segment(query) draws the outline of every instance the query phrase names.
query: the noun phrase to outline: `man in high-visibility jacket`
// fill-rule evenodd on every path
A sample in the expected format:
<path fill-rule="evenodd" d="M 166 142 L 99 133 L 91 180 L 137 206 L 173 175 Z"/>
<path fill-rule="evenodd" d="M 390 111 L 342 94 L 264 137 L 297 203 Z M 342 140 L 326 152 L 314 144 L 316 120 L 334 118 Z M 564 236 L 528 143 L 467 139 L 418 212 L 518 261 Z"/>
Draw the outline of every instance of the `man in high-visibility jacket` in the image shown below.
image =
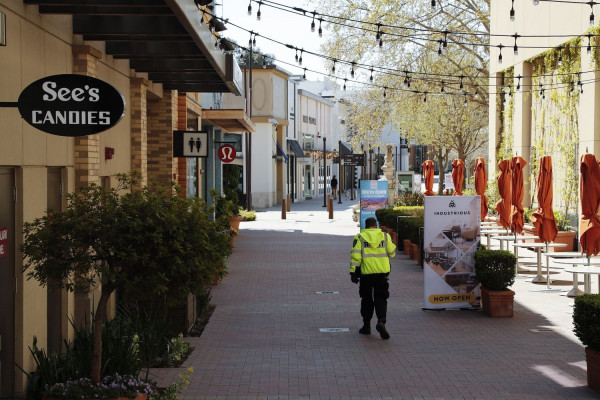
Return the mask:
<path fill-rule="evenodd" d="M 390 258 L 395 256 L 396 247 L 390 236 L 377 228 L 377 222 L 375 218 L 367 218 L 365 222 L 365 228 L 354 237 L 351 253 L 350 274 L 352 283 L 360 283 L 359 292 L 361 299 L 361 315 L 365 325 L 358 331 L 362 334 L 371 334 L 371 328 L 370 322 L 374 312 L 378 320 L 376 328 L 382 339 L 389 339 L 390 335 L 385 327 L 387 308 L 387 300 L 389 296 L 389 283 L 388 278 L 390 270 Z"/>

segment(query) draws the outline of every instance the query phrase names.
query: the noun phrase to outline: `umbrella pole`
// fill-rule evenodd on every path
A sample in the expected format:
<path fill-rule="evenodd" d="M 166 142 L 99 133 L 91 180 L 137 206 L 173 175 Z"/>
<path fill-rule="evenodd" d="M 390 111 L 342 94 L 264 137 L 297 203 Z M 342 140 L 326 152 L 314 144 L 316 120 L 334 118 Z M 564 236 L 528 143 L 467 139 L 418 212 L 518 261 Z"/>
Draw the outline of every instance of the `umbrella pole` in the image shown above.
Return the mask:
<path fill-rule="evenodd" d="M 546 269 L 547 275 L 546 273 L 547 286 L 548 291 L 550 289 L 550 285 L 549 266 L 549 259 L 550 258 L 546 257 Z M 548 243 L 549 242 L 545 241 L 546 249 L 546 253 L 548 253 Z"/>

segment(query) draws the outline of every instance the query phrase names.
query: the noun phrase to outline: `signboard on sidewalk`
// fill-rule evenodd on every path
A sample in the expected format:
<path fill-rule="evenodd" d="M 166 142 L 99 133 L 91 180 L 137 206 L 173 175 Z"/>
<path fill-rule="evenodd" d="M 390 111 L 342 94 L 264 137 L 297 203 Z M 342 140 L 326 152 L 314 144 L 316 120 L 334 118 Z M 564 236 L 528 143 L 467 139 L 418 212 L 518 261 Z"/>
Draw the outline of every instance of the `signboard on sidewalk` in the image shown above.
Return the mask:
<path fill-rule="evenodd" d="M 423 260 L 424 278 L 424 308 L 428 309 L 465 308 L 479 307 L 479 284 L 475 278 L 474 257 L 474 252 L 478 249 L 480 240 L 480 196 L 426 196 L 424 206 L 424 256 Z"/>
<path fill-rule="evenodd" d="M 178 131 L 173 131 L 173 157 L 208 157 L 208 133 L 200 131 Z"/>
<path fill-rule="evenodd" d="M 364 166 L 364 154 L 343 154 L 342 157 L 343 164 L 346 166 Z"/>
<path fill-rule="evenodd" d="M 388 180 L 361 180 L 360 183 L 360 229 L 365 229 L 365 220 L 370 217 L 376 218 L 375 211 L 382 208 L 386 208 L 388 204 Z"/>

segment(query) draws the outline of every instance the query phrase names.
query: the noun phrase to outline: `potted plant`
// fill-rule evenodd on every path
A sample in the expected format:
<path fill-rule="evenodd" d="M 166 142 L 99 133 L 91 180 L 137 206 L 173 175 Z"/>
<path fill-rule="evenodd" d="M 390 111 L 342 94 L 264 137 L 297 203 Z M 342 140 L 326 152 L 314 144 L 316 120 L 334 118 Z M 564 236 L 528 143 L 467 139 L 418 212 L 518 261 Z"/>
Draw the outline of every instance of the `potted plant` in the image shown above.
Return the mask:
<path fill-rule="evenodd" d="M 558 233 L 554 241 L 556 243 L 563 243 L 567 245 L 566 247 L 559 247 L 554 250 L 556 251 L 574 251 L 578 248 L 575 239 L 576 231 L 571 228 L 570 221 L 562 211 L 554 211 L 554 215 L 558 230 Z M 526 209 L 525 214 L 524 234 L 537 236 L 538 232 L 535 226 L 531 222 L 530 217 L 534 209 Z M 534 242 L 542 242 L 538 239 L 535 239 Z M 526 210 L 530 210 L 529 214 Z"/>
<path fill-rule="evenodd" d="M 225 218 L 229 221 L 229 226 L 239 232 L 239 227 L 242 217 L 239 212 L 240 208 L 237 202 L 237 196 L 231 196 L 236 198 L 230 198 L 225 195 L 219 195 L 216 189 L 212 188 L 210 192 L 212 199 L 213 197 L 215 208 L 215 215 L 217 219 Z"/>
<path fill-rule="evenodd" d="M 575 298 L 573 317 L 574 327 L 574 332 L 581 341 L 585 347 L 585 351 L 587 364 L 587 376 L 588 386 L 600 393 L 600 294 L 583 294 Z"/>
<path fill-rule="evenodd" d="M 514 283 L 516 272 L 516 264 L 517 260 L 515 255 L 508 251 L 502 250 L 497 250 L 479 249 L 474 253 L 476 278 L 480 283 L 481 300 L 483 304 L 483 311 L 487 314 L 493 317 L 513 317 L 514 291 L 507 288 Z"/>

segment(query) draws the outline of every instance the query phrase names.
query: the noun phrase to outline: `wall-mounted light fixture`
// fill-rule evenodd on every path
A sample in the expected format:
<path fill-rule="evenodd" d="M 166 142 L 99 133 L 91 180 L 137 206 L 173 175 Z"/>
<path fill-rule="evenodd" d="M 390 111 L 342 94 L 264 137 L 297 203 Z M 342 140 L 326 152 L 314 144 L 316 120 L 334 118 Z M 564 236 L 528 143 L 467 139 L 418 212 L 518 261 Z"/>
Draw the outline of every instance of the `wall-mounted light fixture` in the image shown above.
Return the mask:
<path fill-rule="evenodd" d="M 0 13 L 0 46 L 6 46 L 6 16 L 1 10 Z"/>

